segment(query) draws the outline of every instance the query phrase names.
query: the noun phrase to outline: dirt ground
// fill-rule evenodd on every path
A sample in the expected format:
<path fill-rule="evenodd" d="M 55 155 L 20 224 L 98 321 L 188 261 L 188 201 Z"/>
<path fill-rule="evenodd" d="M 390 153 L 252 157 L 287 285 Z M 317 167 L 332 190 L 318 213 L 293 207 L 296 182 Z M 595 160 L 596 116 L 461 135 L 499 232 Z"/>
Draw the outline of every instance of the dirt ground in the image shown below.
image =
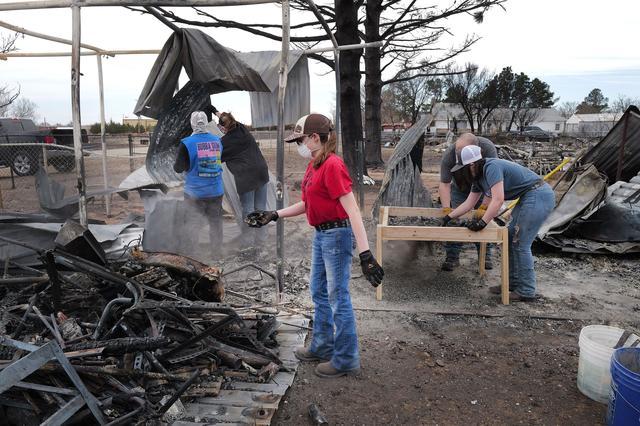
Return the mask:
<path fill-rule="evenodd" d="M 590 324 L 609 324 L 627 328 L 640 329 L 640 264 L 635 257 L 563 255 L 537 248 L 535 252 L 539 291 L 545 297 L 538 303 L 501 305 L 497 296 L 488 294 L 487 287 L 499 283 L 499 270 L 493 269 L 483 281 L 478 278 L 476 248 L 468 246 L 461 257 L 462 265 L 452 273 L 439 270 L 443 257 L 442 247 L 436 244 L 434 255 L 420 247 L 416 260 L 410 259 L 411 245 L 403 242 L 384 245 L 384 300 L 376 302 L 374 289 L 362 277 L 357 264 L 353 264 L 351 290 L 356 315 L 363 370 L 356 376 L 331 380 L 318 378 L 313 373 L 313 365 L 301 365 L 294 383 L 281 404 L 273 420 L 275 425 L 301 425 L 312 424 L 307 412 L 309 403 L 316 403 L 331 425 L 378 425 L 557 424 L 568 425 L 603 424 L 606 407 L 583 396 L 576 388 L 578 360 L 578 335 L 582 326 Z M 309 312 L 312 308 L 308 290 L 309 258 L 312 229 L 300 218 L 285 221 L 287 277 L 285 303 Z M 122 220 L 131 212 L 142 213 L 142 204 L 133 193 L 128 201 L 114 201 L 114 216 L 106 219 L 99 201 L 90 206 L 90 216 L 114 222 Z M 299 200 L 298 182 L 302 177 L 305 162 L 289 149 L 285 161 L 285 178 L 289 185 L 291 202 Z M 433 194 L 437 193 L 437 168 L 440 152 L 432 147 L 425 150 L 423 181 Z M 9 189 L 7 179 L 0 177 L 6 208 L 20 210 L 30 198 L 27 188 L 22 188 L 23 196 Z M 364 210 L 368 213 L 380 187 L 384 170 L 370 170 L 377 185 L 367 188 Z M 264 266 L 275 270 L 275 247 L 269 247 L 260 253 L 258 261 Z M 113 176 L 126 176 L 130 167 L 128 162 L 113 164 Z M 275 168 L 275 149 L 265 148 L 264 152 L 273 172 Z M 371 247 L 375 245 L 374 223 L 366 219 Z M 230 280 L 226 287 L 232 289 L 237 285 Z M 386 160 L 392 149 L 383 149 Z"/>

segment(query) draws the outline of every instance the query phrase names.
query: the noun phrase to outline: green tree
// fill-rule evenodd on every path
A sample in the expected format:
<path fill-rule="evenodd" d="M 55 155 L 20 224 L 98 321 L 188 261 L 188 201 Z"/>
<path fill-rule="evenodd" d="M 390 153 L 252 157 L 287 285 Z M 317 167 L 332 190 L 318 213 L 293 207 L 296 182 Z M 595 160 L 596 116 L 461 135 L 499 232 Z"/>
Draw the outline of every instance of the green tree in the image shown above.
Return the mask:
<path fill-rule="evenodd" d="M 105 132 L 108 134 L 136 133 L 141 133 L 145 131 L 143 126 L 141 125 L 132 126 L 128 124 L 117 123 L 111 120 L 105 124 Z M 95 134 L 99 134 L 101 131 L 101 123 L 95 123 L 90 126 L 90 133 Z"/>
<path fill-rule="evenodd" d="M 599 88 L 594 88 L 584 99 L 577 107 L 576 113 L 581 114 L 595 113 L 599 113 L 607 110 L 608 106 L 608 98 L 604 97 L 604 96 Z"/>

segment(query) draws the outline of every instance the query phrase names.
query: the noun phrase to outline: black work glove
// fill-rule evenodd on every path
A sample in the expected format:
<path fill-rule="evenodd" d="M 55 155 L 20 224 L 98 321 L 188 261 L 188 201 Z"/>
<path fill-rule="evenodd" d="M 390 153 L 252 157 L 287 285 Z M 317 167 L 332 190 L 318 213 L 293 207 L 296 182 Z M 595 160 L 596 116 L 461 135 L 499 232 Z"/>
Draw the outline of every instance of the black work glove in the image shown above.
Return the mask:
<path fill-rule="evenodd" d="M 441 221 L 441 225 L 439 226 L 446 227 L 452 219 L 448 214 L 444 216 Z"/>
<path fill-rule="evenodd" d="M 469 230 L 476 232 L 483 230 L 487 225 L 487 223 L 482 219 L 474 219 L 470 221 L 469 221 L 466 226 Z"/>
<path fill-rule="evenodd" d="M 367 250 L 359 254 L 361 264 L 362 272 L 366 279 L 370 282 L 373 287 L 377 287 L 382 281 L 384 274 L 382 267 L 376 261 L 370 250 Z"/>
<path fill-rule="evenodd" d="M 219 112 L 218 111 L 215 106 L 211 105 L 208 105 L 204 108 L 203 112 L 213 114 L 211 115 L 215 115 Z"/>
<path fill-rule="evenodd" d="M 279 217 L 278 213 L 275 211 L 263 211 L 259 210 L 251 213 L 245 218 L 245 222 L 248 226 L 258 228 L 266 225 L 272 221 L 277 221 Z"/>

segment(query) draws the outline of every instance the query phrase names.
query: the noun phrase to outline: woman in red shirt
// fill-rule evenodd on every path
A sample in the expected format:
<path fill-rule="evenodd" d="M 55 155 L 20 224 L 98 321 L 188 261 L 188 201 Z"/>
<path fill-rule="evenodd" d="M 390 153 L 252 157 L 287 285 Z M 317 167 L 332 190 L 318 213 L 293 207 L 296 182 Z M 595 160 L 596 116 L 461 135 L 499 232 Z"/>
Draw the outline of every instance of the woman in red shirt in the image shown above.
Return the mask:
<path fill-rule="evenodd" d="M 318 376 L 331 378 L 359 372 L 360 361 L 354 315 L 349 292 L 349 284 L 354 237 L 357 245 L 363 274 L 375 288 L 383 279 L 383 271 L 372 255 L 361 215 L 351 188 L 352 182 L 344 162 L 335 154 L 336 142 L 333 136 L 331 121 L 321 114 L 310 114 L 299 119 L 292 134 L 284 141 L 297 143 L 300 155 L 310 160 L 301 186 L 302 201 L 277 211 L 255 211 L 245 219 L 250 226 L 260 227 L 280 218 L 296 216 L 305 213 L 310 225 L 316 228 L 312 248 L 312 262 L 310 282 L 310 289 L 315 308 L 312 339 L 309 347 L 300 347 L 295 352 L 296 357 L 303 361 L 321 361 L 314 370 Z"/>

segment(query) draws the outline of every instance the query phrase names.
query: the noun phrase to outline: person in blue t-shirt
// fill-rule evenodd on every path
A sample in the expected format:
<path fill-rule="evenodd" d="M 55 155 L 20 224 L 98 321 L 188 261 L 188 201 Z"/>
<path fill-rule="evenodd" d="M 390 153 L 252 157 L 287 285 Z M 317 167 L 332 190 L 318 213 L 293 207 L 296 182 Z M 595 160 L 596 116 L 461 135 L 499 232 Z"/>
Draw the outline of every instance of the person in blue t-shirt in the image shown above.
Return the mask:
<path fill-rule="evenodd" d="M 483 158 L 479 146 L 470 145 L 461 150 L 461 163 L 453 167 L 452 172 L 468 167 L 473 179 L 470 195 L 463 203 L 442 219 L 444 227 L 452 218 L 457 218 L 470 211 L 483 194 L 490 201 L 482 218 L 477 218 L 467 223 L 467 228 L 473 231 L 480 231 L 486 227 L 489 222 L 495 218 L 501 209 L 504 201 L 520 199 L 513 211 L 512 218 L 508 228 L 509 234 L 509 279 L 510 301 L 536 301 L 536 280 L 531 246 L 542 224 L 555 207 L 555 195 L 550 186 L 538 175 L 527 168 L 513 162 L 496 158 Z M 492 293 L 500 294 L 500 286 L 490 287 Z"/>
<path fill-rule="evenodd" d="M 222 201 L 224 192 L 221 161 L 222 145 L 220 138 L 207 132 L 205 128 L 208 119 L 203 111 L 194 111 L 191 116 L 192 135 L 181 140 L 173 169 L 178 173 L 185 172 L 184 199 L 189 207 L 205 217 L 209 225 L 210 244 L 214 256 L 219 255 L 223 240 L 222 207 Z M 200 231 L 198 222 L 190 222 L 186 227 L 187 231 L 185 235 L 191 236 L 187 241 L 193 241 L 196 248 Z"/>

